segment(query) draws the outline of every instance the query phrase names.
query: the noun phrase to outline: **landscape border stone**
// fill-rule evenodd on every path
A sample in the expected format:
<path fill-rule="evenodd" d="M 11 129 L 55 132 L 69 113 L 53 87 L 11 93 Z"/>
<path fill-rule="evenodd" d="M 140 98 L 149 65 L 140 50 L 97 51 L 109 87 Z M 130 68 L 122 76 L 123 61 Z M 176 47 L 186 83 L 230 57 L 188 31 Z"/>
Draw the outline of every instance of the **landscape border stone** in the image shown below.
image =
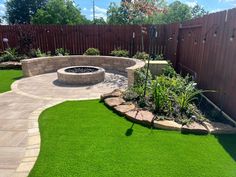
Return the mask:
<path fill-rule="evenodd" d="M 123 96 L 123 92 L 118 89 L 117 89 L 113 91 L 113 92 L 102 95 L 101 96 L 101 101 L 103 101 L 107 107 L 108 107 L 113 110 L 118 114 L 133 122 L 141 124 L 145 126 L 153 126 L 153 128 L 168 130 L 181 131 L 182 133 L 189 134 L 209 134 L 207 133 L 216 134 L 236 134 L 236 128 L 229 125 L 217 122 L 212 122 L 210 123 L 204 122 L 201 124 L 194 122 L 188 125 L 182 125 L 172 120 L 155 120 L 155 115 L 149 111 L 138 108 L 131 102 L 125 102 L 125 100 L 121 97 Z"/>

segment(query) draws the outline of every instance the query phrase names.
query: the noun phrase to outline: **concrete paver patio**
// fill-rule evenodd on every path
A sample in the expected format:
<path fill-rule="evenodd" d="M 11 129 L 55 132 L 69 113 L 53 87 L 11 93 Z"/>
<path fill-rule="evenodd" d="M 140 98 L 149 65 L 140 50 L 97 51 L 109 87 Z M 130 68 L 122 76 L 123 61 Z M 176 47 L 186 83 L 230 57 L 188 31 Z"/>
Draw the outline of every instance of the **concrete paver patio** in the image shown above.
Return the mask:
<path fill-rule="evenodd" d="M 70 87 L 57 83 L 56 73 L 52 73 L 21 79 L 12 84 L 12 91 L 0 94 L 0 177 L 21 176 L 27 176 L 29 171 L 33 166 L 39 152 L 40 143 L 38 131 L 38 125 L 37 123 L 39 114 L 46 108 L 64 101 L 67 100 L 92 99 L 99 98 L 101 94 L 110 92 L 116 88 L 125 89 L 127 86 L 127 78 L 122 76 L 109 73 L 106 73 L 106 78 L 104 82 L 91 86 L 77 87 L 73 86 Z"/>

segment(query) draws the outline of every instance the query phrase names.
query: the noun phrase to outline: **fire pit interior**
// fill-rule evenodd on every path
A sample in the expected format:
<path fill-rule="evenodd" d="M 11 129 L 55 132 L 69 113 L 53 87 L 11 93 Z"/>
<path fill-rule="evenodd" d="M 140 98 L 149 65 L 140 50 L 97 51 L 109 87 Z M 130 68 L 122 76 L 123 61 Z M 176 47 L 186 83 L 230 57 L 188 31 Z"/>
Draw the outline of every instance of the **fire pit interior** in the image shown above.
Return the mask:
<path fill-rule="evenodd" d="M 84 66 L 86 67 L 79 67 L 69 68 L 65 70 L 65 72 L 74 73 L 89 73 L 93 72 L 98 71 L 98 68 L 92 67 L 88 67 Z"/>
<path fill-rule="evenodd" d="M 68 67 L 60 69 L 57 72 L 58 77 L 58 81 L 64 84 L 75 85 L 90 85 L 99 83 L 104 81 L 105 77 L 105 71 L 103 68 L 91 66 L 71 66 L 73 67 Z"/>

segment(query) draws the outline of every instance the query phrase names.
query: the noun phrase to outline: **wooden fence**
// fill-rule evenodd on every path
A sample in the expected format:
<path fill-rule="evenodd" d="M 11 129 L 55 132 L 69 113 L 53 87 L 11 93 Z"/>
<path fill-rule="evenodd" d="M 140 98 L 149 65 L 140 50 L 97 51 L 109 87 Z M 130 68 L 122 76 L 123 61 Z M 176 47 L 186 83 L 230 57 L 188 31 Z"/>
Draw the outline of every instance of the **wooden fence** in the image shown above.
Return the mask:
<path fill-rule="evenodd" d="M 31 43 L 31 48 L 39 48 L 44 51 L 50 51 L 54 52 L 56 48 L 65 48 L 69 50 L 71 54 L 83 54 L 86 49 L 90 47 L 100 48 L 99 49 L 103 55 L 109 55 L 112 49 L 119 48 L 128 50 L 132 56 L 138 51 L 142 50 L 144 43 L 144 50 L 149 53 L 158 54 L 164 54 L 166 58 L 170 59 L 178 71 L 190 73 L 195 76 L 200 88 L 204 89 L 215 90 L 217 93 L 208 93 L 207 96 L 226 113 L 236 120 L 236 30 L 236 9 L 220 12 L 208 15 L 201 18 L 185 22 L 182 24 L 174 24 L 154 26 L 146 26 L 148 33 L 143 35 L 143 42 L 142 44 L 141 26 L 82 26 L 62 26 L 58 25 L 38 26 L 29 25 L 17 26 L 0 26 L 0 39 L 8 38 L 10 47 L 24 47 L 27 43 Z M 0 50 L 4 50 L 7 46 L 1 39 L 0 44 Z M 157 33 L 153 34 L 152 30 L 155 26 Z"/>
<path fill-rule="evenodd" d="M 118 25 L 114 26 L 102 25 L 79 25 L 75 26 L 59 25 L 14 25 L 12 26 L 0 26 L 0 39 L 7 38 L 9 46 L 13 48 L 21 48 L 23 51 L 26 45 L 30 45 L 30 48 L 40 48 L 43 52 L 51 51 L 52 53 L 58 48 L 64 48 L 69 50 L 71 54 L 83 54 L 85 50 L 91 47 L 98 48 L 103 55 L 109 55 L 111 51 L 118 48 L 125 49 L 129 51 L 130 55 L 134 55 L 137 51 L 141 51 L 143 45 L 145 51 L 157 54 L 164 53 L 165 48 L 164 43 L 165 37 L 164 39 L 166 25 L 154 26 L 158 32 L 154 39 L 149 37 L 149 34 L 144 34 L 142 43 L 141 26 L 132 26 L 126 25 L 122 26 Z M 5 44 L 2 39 L 0 42 L 0 50 L 2 51 L 8 47 L 6 43 Z M 148 32 L 152 26 L 146 26 Z"/>
<path fill-rule="evenodd" d="M 216 93 L 210 93 L 206 94 L 208 98 L 218 105 L 222 110 L 228 114 L 236 121 L 236 37 L 236 9 L 230 10 L 208 15 L 202 18 L 186 22 L 182 24 L 178 32 L 178 36 L 177 55 L 175 63 L 178 70 L 181 71 L 192 73 L 196 78 L 200 88 L 212 90 L 216 90 Z"/>

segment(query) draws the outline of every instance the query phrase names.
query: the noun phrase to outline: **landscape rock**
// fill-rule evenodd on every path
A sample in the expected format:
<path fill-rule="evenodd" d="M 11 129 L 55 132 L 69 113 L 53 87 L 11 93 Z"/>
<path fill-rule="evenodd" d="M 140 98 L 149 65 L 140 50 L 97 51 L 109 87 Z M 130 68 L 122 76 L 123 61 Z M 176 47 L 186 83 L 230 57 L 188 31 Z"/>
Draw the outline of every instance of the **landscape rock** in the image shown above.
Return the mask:
<path fill-rule="evenodd" d="M 131 120 L 135 122 L 141 123 L 147 125 L 151 125 L 152 123 L 153 117 L 154 119 L 154 114 L 148 111 L 143 111 L 143 110 L 141 111 L 129 111 L 125 113 L 126 117 Z"/>
<path fill-rule="evenodd" d="M 201 134 L 208 134 L 208 130 L 202 125 L 196 122 L 191 123 L 190 125 L 186 125 L 182 126 L 181 131 L 183 132 L 181 133 L 186 133 Z"/>
<path fill-rule="evenodd" d="M 101 95 L 101 99 L 102 101 L 107 98 L 117 97 L 121 97 L 122 95 L 122 91 L 118 89 L 115 89 L 115 90 L 109 93 Z"/>
<path fill-rule="evenodd" d="M 9 62 L 4 62 L 0 63 L 0 68 L 9 69 L 20 69 L 21 67 L 21 63 L 19 62 L 7 61 Z"/>
<path fill-rule="evenodd" d="M 114 109 L 123 115 L 127 112 L 135 109 L 135 105 L 133 104 L 123 104 L 125 105 L 121 105 L 114 107 Z"/>
<path fill-rule="evenodd" d="M 167 120 L 157 120 L 159 121 L 154 121 L 154 127 L 157 128 L 167 130 L 177 130 L 177 131 L 181 130 L 182 125 L 177 123 L 173 121 Z"/>
<path fill-rule="evenodd" d="M 203 124 L 208 130 L 211 134 L 236 134 L 236 128 L 231 126 L 231 125 L 226 124 L 218 122 L 203 122 Z"/>
<path fill-rule="evenodd" d="M 122 104 L 125 103 L 124 99 L 123 99 L 119 97 L 113 97 L 111 98 L 107 98 L 104 100 L 105 104 L 111 107 L 114 107 Z"/>

